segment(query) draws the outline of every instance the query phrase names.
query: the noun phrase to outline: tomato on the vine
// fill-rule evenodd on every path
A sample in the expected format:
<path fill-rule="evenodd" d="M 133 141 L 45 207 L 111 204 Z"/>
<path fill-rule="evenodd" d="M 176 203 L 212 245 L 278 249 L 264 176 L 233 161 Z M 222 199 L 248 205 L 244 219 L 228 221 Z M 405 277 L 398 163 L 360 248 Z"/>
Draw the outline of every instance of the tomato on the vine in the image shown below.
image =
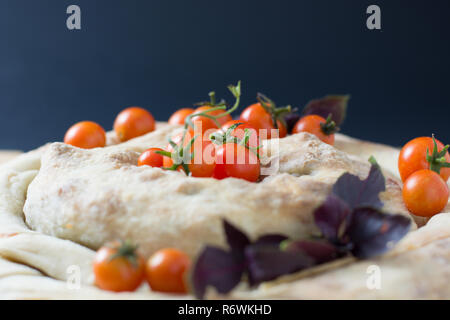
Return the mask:
<path fill-rule="evenodd" d="M 188 158 L 185 164 L 187 165 L 189 172 L 193 177 L 212 177 L 215 167 L 215 148 L 211 141 L 206 139 L 202 139 L 200 136 L 196 137 L 190 148 L 187 148 L 193 137 L 193 131 L 187 131 L 186 135 L 183 142 L 183 146 L 181 146 L 181 141 L 182 143 L 184 133 L 180 133 L 174 136 L 171 140 L 177 145 L 177 149 L 183 147 L 188 153 Z M 163 164 L 164 168 L 169 168 L 174 165 L 174 161 L 172 157 L 164 156 L 163 159 Z M 166 150 L 172 154 L 177 151 L 176 148 L 169 143 Z M 182 164 L 176 169 L 179 171 L 184 171 Z M 193 154 L 193 159 L 189 156 Z"/>
<path fill-rule="evenodd" d="M 149 165 L 147 166 L 156 167 L 162 167 L 163 165 L 163 158 L 164 156 L 156 152 L 159 151 L 163 151 L 163 149 L 159 148 L 149 148 L 140 155 L 138 159 L 138 166 Z"/>
<path fill-rule="evenodd" d="M 415 215 L 429 217 L 441 212 L 448 203 L 449 196 L 449 192 L 447 184 L 444 181 L 436 172 L 426 169 L 421 169 L 409 175 L 404 184 L 402 193 L 404 202 L 409 211 Z"/>
<path fill-rule="evenodd" d="M 168 121 L 169 124 L 176 125 L 181 125 L 185 124 L 185 119 L 195 111 L 193 108 L 183 108 L 176 111 L 176 112 L 172 114 Z"/>
<path fill-rule="evenodd" d="M 98 124 L 94 122 L 90 121 L 83 121 L 75 124 L 71 127 L 67 131 L 64 138 L 64 143 L 72 145 L 76 147 L 87 149 L 95 148 L 100 147 L 104 147 L 106 143 L 106 137 L 105 130 Z"/>
<path fill-rule="evenodd" d="M 226 122 L 221 128 L 222 132 L 226 132 L 233 126 L 237 125 L 237 127 L 235 127 L 231 133 L 231 135 L 239 139 L 239 140 L 243 140 L 245 136 L 245 130 L 247 129 L 250 135 L 247 145 L 249 147 L 255 150 L 259 147 L 260 143 L 258 133 L 256 129 L 252 126 L 246 122 L 239 120 L 233 120 Z"/>
<path fill-rule="evenodd" d="M 144 279 L 145 275 L 145 260 L 136 252 L 136 247 L 127 242 L 119 242 L 115 241 L 107 244 L 98 250 L 94 258 L 93 267 L 95 279 L 95 283 L 99 288 L 116 292 L 127 291 L 133 291 L 138 288 Z"/>
<path fill-rule="evenodd" d="M 145 109 L 138 107 L 129 107 L 120 112 L 117 116 L 114 123 L 114 130 L 116 133 L 119 140 L 123 142 L 131 139 L 145 134 L 149 132 L 154 131 L 155 127 L 155 121 L 151 113 Z"/>
<path fill-rule="evenodd" d="M 191 264 L 190 258 L 183 252 L 179 250 L 171 248 L 165 248 L 167 249 L 162 249 L 153 254 L 148 260 L 146 266 L 146 279 L 152 290 L 161 292 L 172 293 L 187 293 L 186 276 Z"/>
<path fill-rule="evenodd" d="M 264 137 L 264 133 L 260 130 L 265 130 L 265 136 L 268 140 L 272 138 L 272 130 L 276 129 L 274 124 L 273 117 L 262 105 L 260 102 L 253 104 L 244 109 L 240 116 L 240 120 L 244 121 L 257 130 L 262 139 Z M 279 118 L 276 122 L 278 130 L 278 135 L 281 139 L 287 135 L 287 131 L 286 127 Z"/>
<path fill-rule="evenodd" d="M 223 114 L 227 111 L 221 109 L 210 111 L 213 107 L 211 106 L 201 106 L 194 110 L 191 120 L 194 125 L 198 127 L 201 126 L 201 132 L 203 133 L 209 130 L 213 129 L 217 129 L 218 127 L 214 120 L 204 115 L 195 115 L 201 113 L 205 113 L 210 116 L 215 116 L 224 115 L 216 119 L 220 126 L 224 124 L 228 121 L 233 120 L 230 114 Z"/>
<path fill-rule="evenodd" d="M 427 154 L 432 155 L 434 148 L 433 137 L 418 137 L 405 144 L 401 150 L 398 160 L 398 167 L 401 178 L 404 182 L 412 173 L 422 169 L 432 169 L 431 165 L 427 158 Z M 450 175 L 450 168 L 446 167 L 443 167 L 438 170 L 440 175 L 444 181 L 447 181 Z M 437 152 L 441 152 L 444 148 L 444 145 L 436 139 Z M 450 162 L 450 156 L 447 151 L 441 159 L 445 162 Z M 439 159 L 430 159 L 431 163 Z"/>
<path fill-rule="evenodd" d="M 260 162 L 256 153 L 245 146 L 240 144 L 228 142 L 217 147 L 216 152 L 216 167 L 214 173 L 214 178 L 219 179 L 223 179 L 229 177 L 240 178 L 251 182 L 255 182 L 259 179 L 260 173 Z"/>
<path fill-rule="evenodd" d="M 318 115 L 308 115 L 299 119 L 293 128 L 292 132 L 293 134 L 303 132 L 307 132 L 313 134 L 322 141 L 330 145 L 334 145 L 335 137 L 334 133 L 335 133 L 337 129 L 336 124 L 332 121 L 330 116 L 326 119 Z"/>

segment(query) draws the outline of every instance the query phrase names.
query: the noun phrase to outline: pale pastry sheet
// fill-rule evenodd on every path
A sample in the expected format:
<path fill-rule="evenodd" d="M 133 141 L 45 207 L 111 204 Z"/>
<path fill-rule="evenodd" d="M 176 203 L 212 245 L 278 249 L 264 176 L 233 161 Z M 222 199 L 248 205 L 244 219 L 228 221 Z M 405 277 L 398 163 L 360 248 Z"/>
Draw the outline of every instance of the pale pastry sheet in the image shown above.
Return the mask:
<path fill-rule="evenodd" d="M 92 285 L 93 279 L 91 263 L 95 251 L 73 241 L 60 239 L 31 230 L 24 221 L 23 207 L 27 196 L 28 187 L 39 172 L 42 155 L 50 147 L 47 145 L 39 149 L 19 156 L 0 167 L 0 298 L 12 299 L 152 299 L 193 298 L 189 296 L 169 295 L 151 292 L 145 283 L 137 292 L 117 294 L 100 290 Z M 434 298 L 450 299 L 450 293 L 447 285 L 450 279 L 450 204 L 443 213 L 435 216 L 423 227 L 411 232 L 388 254 L 377 259 L 326 266 L 319 270 L 306 275 L 302 273 L 289 276 L 271 283 L 266 283 L 255 289 L 249 290 L 243 286 L 226 297 L 218 296 L 211 289 L 209 298 L 302 299 L 426 299 Z M 365 161 L 370 155 L 374 155 L 383 167 L 395 174 L 398 150 L 387 146 L 369 143 L 339 135 L 335 147 Z M 368 277 L 367 270 L 369 265 L 378 265 L 381 271 L 381 289 L 369 290 L 366 283 Z M 131 148 L 137 152 L 144 151 L 143 141 L 150 138 L 143 136 L 120 146 L 123 150 Z M 80 270 L 80 288 L 74 288 L 69 284 L 73 275 L 70 271 L 71 266 L 78 266 Z M 164 125 L 158 135 L 165 136 L 174 129 Z M 164 147 L 160 136 L 154 139 Z"/>

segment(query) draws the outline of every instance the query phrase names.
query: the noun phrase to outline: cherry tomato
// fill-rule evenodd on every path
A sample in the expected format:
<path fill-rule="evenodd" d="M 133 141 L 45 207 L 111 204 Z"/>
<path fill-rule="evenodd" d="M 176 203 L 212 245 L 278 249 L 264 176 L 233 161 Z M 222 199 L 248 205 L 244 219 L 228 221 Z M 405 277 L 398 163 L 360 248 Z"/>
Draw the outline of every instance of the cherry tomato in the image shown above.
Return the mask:
<path fill-rule="evenodd" d="M 244 138 L 244 133 L 245 129 L 248 129 L 253 137 L 258 137 L 258 131 L 252 126 L 248 123 L 244 121 L 240 120 L 232 120 L 228 121 L 221 127 L 222 131 L 226 132 L 231 126 L 238 124 L 238 126 L 234 129 L 232 134 L 240 139 Z M 256 143 L 257 139 L 255 139 Z"/>
<path fill-rule="evenodd" d="M 301 132 L 307 132 L 313 134 L 322 141 L 330 145 L 334 145 L 335 137 L 334 133 L 326 134 L 322 128 L 321 129 L 321 124 L 326 124 L 326 119 L 318 115 L 308 115 L 299 119 L 295 125 L 292 131 L 293 134 Z"/>
<path fill-rule="evenodd" d="M 163 167 L 168 168 L 172 167 L 174 163 L 172 159 L 164 155 L 163 160 Z M 177 134 L 171 138 L 172 142 L 179 146 L 181 142 L 183 137 L 183 133 L 182 132 L 178 134 Z M 183 145 L 186 146 L 192 138 L 194 136 L 192 130 L 191 130 L 187 132 Z M 171 153 L 175 150 L 173 146 L 169 143 L 166 148 L 167 151 Z M 183 171 L 183 170 L 182 166 L 178 167 L 177 171 Z"/>
<path fill-rule="evenodd" d="M 192 163 L 187 163 L 189 171 L 193 177 L 212 177 L 214 172 L 215 166 L 215 148 L 210 140 L 201 139 L 201 137 L 197 137 L 191 147 L 190 152 L 194 152 L 194 157 L 190 162 Z M 174 163 L 172 159 L 168 157 L 164 156 L 163 159 L 163 166 L 166 168 L 172 167 Z M 194 135 L 192 131 L 188 131 L 184 140 L 183 146 L 187 146 Z M 176 145 L 180 145 L 183 137 L 183 132 L 173 137 L 172 140 Z M 168 144 L 166 150 L 172 153 L 174 149 L 172 145 Z M 179 166 L 177 170 L 179 171 L 183 170 L 182 166 Z"/>
<path fill-rule="evenodd" d="M 401 150 L 398 161 L 398 167 L 400 175 L 404 182 L 410 175 L 416 171 L 423 169 L 429 169 L 430 165 L 426 158 L 428 148 L 429 154 L 432 153 L 434 145 L 433 141 L 431 137 L 419 137 L 412 140 L 405 144 Z M 440 175 L 444 181 L 447 181 L 450 175 L 450 168 L 440 168 Z M 436 139 L 436 143 L 438 147 L 438 151 L 440 151 L 445 147 L 442 143 Z M 450 163 L 450 156 L 448 151 L 445 156 L 446 161 Z"/>
<path fill-rule="evenodd" d="M 259 147 L 260 143 L 260 142 L 257 130 L 246 122 L 239 120 L 233 120 L 226 122 L 221 128 L 221 133 L 227 132 L 230 127 L 236 124 L 240 124 L 232 131 L 231 135 L 239 139 L 240 140 L 244 139 L 245 135 L 245 128 L 246 130 L 247 128 L 250 133 L 250 137 L 248 143 L 246 144 L 256 152 L 260 153 L 260 151 L 255 150 Z"/>
<path fill-rule="evenodd" d="M 174 293 L 187 293 L 187 287 L 185 281 L 185 277 L 189 268 L 191 263 L 190 259 L 186 254 L 179 250 L 171 248 L 166 248 L 158 251 L 151 256 L 147 262 L 146 267 L 146 279 L 152 290 L 161 292 Z"/>
<path fill-rule="evenodd" d="M 218 128 L 215 122 L 211 119 L 207 117 L 200 115 L 195 116 L 195 114 L 191 119 L 195 126 L 197 126 L 201 125 L 201 129 L 202 133 L 204 133 L 209 130 Z M 228 121 L 232 120 L 232 116 L 228 114 L 216 119 L 220 125 L 224 124 Z M 197 108 L 194 112 L 194 114 L 207 111 L 213 108 L 214 107 L 208 106 L 202 106 Z M 216 110 L 208 113 L 207 114 L 211 116 L 217 116 L 222 114 L 227 111 L 223 110 Z"/>
<path fill-rule="evenodd" d="M 216 153 L 216 167 L 214 173 L 214 178 L 219 179 L 223 179 L 229 177 L 240 178 L 252 182 L 257 181 L 260 175 L 260 163 L 256 154 L 244 146 L 234 143 L 225 143 L 217 148 Z"/>
<path fill-rule="evenodd" d="M 158 151 L 163 151 L 163 149 L 159 148 L 149 148 L 140 155 L 138 159 L 138 166 L 147 165 L 153 167 L 162 167 L 163 165 L 163 160 L 164 156 L 158 153 L 155 152 Z"/>
<path fill-rule="evenodd" d="M 114 123 L 114 129 L 119 139 L 123 142 L 131 139 L 145 134 L 149 132 L 154 131 L 155 127 L 155 121 L 151 113 L 144 109 L 139 107 L 129 107 L 120 112 L 117 116 Z"/>
<path fill-rule="evenodd" d="M 183 125 L 185 122 L 186 117 L 193 113 L 195 109 L 191 108 L 183 108 L 176 111 L 176 112 L 172 114 L 168 121 L 169 124 L 176 125 Z"/>
<path fill-rule="evenodd" d="M 90 121 L 83 121 L 75 124 L 69 128 L 65 135 L 64 139 L 64 143 L 72 145 L 81 148 L 88 149 L 100 147 L 104 147 L 106 143 L 106 137 L 105 130 L 98 124 L 94 122 Z"/>
<path fill-rule="evenodd" d="M 405 204 L 409 211 L 415 215 L 429 217 L 441 212 L 447 204 L 449 196 L 449 192 L 448 187 L 444 180 L 435 172 L 427 169 L 422 169 L 411 174 L 406 180 L 403 187 L 403 199 Z"/>
<path fill-rule="evenodd" d="M 258 131 L 259 136 L 264 137 L 264 135 L 260 130 L 266 130 L 266 138 L 271 140 L 272 136 L 271 130 L 275 128 L 274 123 L 272 117 L 264 108 L 260 103 L 256 103 L 251 105 L 244 109 L 240 116 L 240 120 L 247 122 L 247 123 Z M 281 139 L 287 135 L 287 129 L 280 120 L 277 120 L 278 131 L 279 129 L 278 135 Z"/>
<path fill-rule="evenodd" d="M 99 288 L 116 292 L 127 291 L 133 291 L 139 287 L 145 277 L 145 261 L 136 251 L 136 247 L 129 244 L 130 243 L 112 242 L 100 248 L 97 252 L 94 259 L 93 266 L 95 278 L 95 283 Z"/>

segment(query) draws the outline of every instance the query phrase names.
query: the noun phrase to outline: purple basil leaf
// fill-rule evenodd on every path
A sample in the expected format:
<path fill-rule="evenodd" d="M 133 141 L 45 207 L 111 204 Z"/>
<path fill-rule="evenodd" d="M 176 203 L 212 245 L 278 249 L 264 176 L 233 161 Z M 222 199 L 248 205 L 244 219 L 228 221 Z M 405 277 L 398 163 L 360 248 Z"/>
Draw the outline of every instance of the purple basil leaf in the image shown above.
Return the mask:
<path fill-rule="evenodd" d="M 242 254 L 238 254 L 214 247 L 206 246 L 196 261 L 192 275 L 192 281 L 196 297 L 203 298 L 207 287 L 212 285 L 220 293 L 227 293 L 230 291 L 239 283 L 246 268 L 245 261 Z"/>
<path fill-rule="evenodd" d="M 245 252 L 247 263 L 248 280 L 251 286 L 257 285 L 262 282 L 272 280 L 280 276 L 288 274 L 310 267 L 314 265 L 314 260 L 302 252 L 292 252 L 281 250 L 279 245 L 251 245 L 246 248 Z"/>
<path fill-rule="evenodd" d="M 319 240 L 315 241 L 311 240 L 299 240 L 295 241 L 289 242 L 285 248 L 286 251 L 294 252 L 301 251 L 310 257 L 314 259 L 315 263 L 318 264 L 324 263 L 335 259 L 339 256 L 339 252 L 337 248 L 333 245 L 328 242 Z"/>
<path fill-rule="evenodd" d="M 232 251 L 240 251 L 242 254 L 246 246 L 250 244 L 250 241 L 246 235 L 240 230 L 236 227 L 224 219 L 223 222 L 223 226 L 226 237 L 227 242 Z"/>
<path fill-rule="evenodd" d="M 289 133 L 291 133 L 293 128 L 297 122 L 300 118 L 300 116 L 298 113 L 293 112 L 286 114 L 284 117 L 285 123 L 286 121 L 287 131 Z"/>
<path fill-rule="evenodd" d="M 379 198 L 379 193 L 385 190 L 385 180 L 383 175 L 378 166 L 372 165 L 369 173 L 366 179 L 361 180 L 356 176 L 349 173 L 344 173 L 336 182 L 333 187 L 333 193 L 348 204 L 352 210 L 359 207 L 367 207 L 380 208 L 384 205 Z"/>
<path fill-rule="evenodd" d="M 353 211 L 351 222 L 347 232 L 353 247 L 351 251 L 354 256 L 360 258 L 369 258 L 386 252 L 390 247 L 401 239 L 410 230 L 410 220 L 402 215 L 395 215 L 385 214 L 373 208 L 360 208 Z"/>
<path fill-rule="evenodd" d="M 350 97 L 347 95 L 339 96 L 341 95 L 335 95 L 331 96 L 327 96 L 323 98 L 319 99 L 311 100 L 305 107 L 302 112 L 302 116 L 313 114 L 319 115 L 326 119 L 331 112 L 332 116 L 332 120 L 339 126 L 343 123 L 346 115 L 347 104 Z"/>
<path fill-rule="evenodd" d="M 255 245 L 278 245 L 283 241 L 288 239 L 286 236 L 278 234 L 268 234 L 260 237 L 252 244 Z"/>
<path fill-rule="evenodd" d="M 334 194 L 330 194 L 327 198 L 323 204 L 314 211 L 314 220 L 316 225 L 319 229 L 324 237 L 328 240 L 332 242 L 337 242 L 340 237 L 341 232 L 345 229 L 348 220 L 351 213 L 350 207 L 343 201 Z"/>

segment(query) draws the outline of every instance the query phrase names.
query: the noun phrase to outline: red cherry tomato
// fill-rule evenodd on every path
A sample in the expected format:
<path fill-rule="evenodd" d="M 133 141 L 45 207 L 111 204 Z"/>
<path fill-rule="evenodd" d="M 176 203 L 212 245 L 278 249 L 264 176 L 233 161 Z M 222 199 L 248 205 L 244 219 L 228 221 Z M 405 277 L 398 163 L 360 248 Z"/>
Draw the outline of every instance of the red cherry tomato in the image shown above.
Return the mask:
<path fill-rule="evenodd" d="M 156 167 L 162 167 L 163 165 L 163 158 L 164 156 L 156 152 L 157 151 L 163 151 L 163 149 L 159 148 L 149 148 L 140 155 L 138 159 L 138 166 L 149 165 L 147 166 Z"/>
<path fill-rule="evenodd" d="M 194 116 L 192 116 L 191 120 L 194 124 L 194 126 L 201 126 L 201 132 L 204 133 L 209 130 L 216 129 L 218 128 L 215 122 L 211 119 L 203 115 L 195 115 L 196 114 L 207 111 L 214 107 L 208 106 L 201 106 L 194 111 Z M 231 115 L 227 114 L 217 119 L 218 123 L 222 125 L 228 121 L 232 120 Z M 223 114 L 226 110 L 217 110 L 206 113 L 209 115 L 212 116 L 217 116 Z"/>
<path fill-rule="evenodd" d="M 258 133 L 256 129 L 249 124 L 243 121 L 239 120 L 233 120 L 226 122 L 221 128 L 223 132 L 227 132 L 228 129 L 232 126 L 236 124 L 239 124 L 233 131 L 231 134 L 232 136 L 236 137 L 240 140 L 244 139 L 245 133 L 245 129 L 249 129 L 248 130 L 251 134 L 247 145 L 255 150 L 260 144 Z"/>
<path fill-rule="evenodd" d="M 161 292 L 172 293 L 187 293 L 186 276 L 191 264 L 190 258 L 186 254 L 179 250 L 170 248 L 166 249 L 161 249 L 152 255 L 147 262 L 146 267 L 146 278 L 152 290 Z"/>
<path fill-rule="evenodd" d="M 93 265 L 95 278 L 95 283 L 99 288 L 116 292 L 127 291 L 133 291 L 138 288 L 144 279 L 145 273 L 145 263 L 143 258 L 135 251 L 136 249 L 128 244 L 116 242 L 111 242 L 99 249 L 95 256 Z"/>
<path fill-rule="evenodd" d="M 431 154 L 434 146 L 433 141 L 431 137 L 420 137 L 412 140 L 405 144 L 401 150 L 398 161 L 398 167 L 400 175 L 404 182 L 410 175 L 416 171 L 423 169 L 429 169 L 430 165 L 426 159 L 427 151 Z M 440 175 L 444 181 L 447 181 L 450 175 L 450 168 L 440 168 Z M 442 143 L 436 139 L 436 143 L 438 147 L 438 151 L 440 151 L 445 147 Z M 450 156 L 448 151 L 445 156 L 446 161 L 450 163 Z"/>
<path fill-rule="evenodd" d="M 106 142 L 106 135 L 104 129 L 98 124 L 94 122 L 90 121 L 83 121 L 73 125 L 73 126 L 69 128 L 65 135 L 64 139 L 64 143 L 72 145 L 76 147 L 87 149 L 95 148 L 100 147 L 104 147 Z"/>
<path fill-rule="evenodd" d="M 415 215 L 429 217 L 441 212 L 444 209 L 448 202 L 449 196 L 449 192 L 447 184 L 444 181 L 436 172 L 426 169 L 422 169 L 411 174 L 406 180 L 404 184 L 402 193 L 404 202 L 409 211 Z"/>
<path fill-rule="evenodd" d="M 267 139 L 272 139 L 272 134 L 271 130 L 275 128 L 274 123 L 272 117 L 264 108 L 260 103 L 256 103 L 251 105 L 244 109 L 240 116 L 240 120 L 247 122 L 251 126 L 257 130 L 260 137 L 263 138 L 265 135 Z M 281 139 L 287 135 L 287 129 L 280 120 L 277 120 L 278 131 L 278 135 Z M 265 134 L 260 130 L 265 130 Z"/>
<path fill-rule="evenodd" d="M 322 141 L 330 145 L 334 145 L 335 137 L 334 133 L 326 134 L 322 128 L 321 129 L 321 124 L 326 124 L 326 119 L 318 115 L 308 115 L 299 119 L 295 125 L 292 131 L 293 134 L 301 132 L 307 132 L 313 134 Z"/>
<path fill-rule="evenodd" d="M 200 137 L 196 137 L 194 142 L 190 149 L 190 153 L 194 152 L 194 158 L 187 164 L 190 172 L 193 177 L 212 177 L 215 167 L 215 148 L 210 140 L 205 140 Z M 165 156 L 163 158 L 163 166 L 166 168 L 172 167 L 174 163 L 173 159 Z M 183 137 L 183 132 L 173 137 L 172 140 L 176 145 L 180 145 Z M 186 135 L 184 141 L 183 146 L 187 146 L 194 135 L 190 130 Z M 174 149 L 172 145 L 168 143 L 167 150 L 172 153 Z M 177 170 L 179 171 L 183 170 L 181 165 Z"/>
<path fill-rule="evenodd" d="M 183 125 L 185 122 L 186 117 L 190 115 L 194 112 L 194 109 L 192 108 L 183 108 L 176 111 L 176 112 L 172 114 L 168 121 L 169 124 L 176 125 Z"/>
<path fill-rule="evenodd" d="M 145 134 L 149 132 L 154 131 L 155 127 L 155 121 L 151 113 L 144 109 L 139 107 L 129 107 L 120 112 L 117 116 L 114 123 L 114 129 L 119 139 L 123 142 L 128 140 Z"/>
<path fill-rule="evenodd" d="M 219 179 L 223 179 L 229 177 L 240 178 L 251 182 L 255 182 L 259 179 L 260 173 L 260 163 L 257 155 L 246 147 L 235 143 L 226 143 L 217 147 L 216 154 L 216 167 L 214 173 L 214 178 Z"/>

